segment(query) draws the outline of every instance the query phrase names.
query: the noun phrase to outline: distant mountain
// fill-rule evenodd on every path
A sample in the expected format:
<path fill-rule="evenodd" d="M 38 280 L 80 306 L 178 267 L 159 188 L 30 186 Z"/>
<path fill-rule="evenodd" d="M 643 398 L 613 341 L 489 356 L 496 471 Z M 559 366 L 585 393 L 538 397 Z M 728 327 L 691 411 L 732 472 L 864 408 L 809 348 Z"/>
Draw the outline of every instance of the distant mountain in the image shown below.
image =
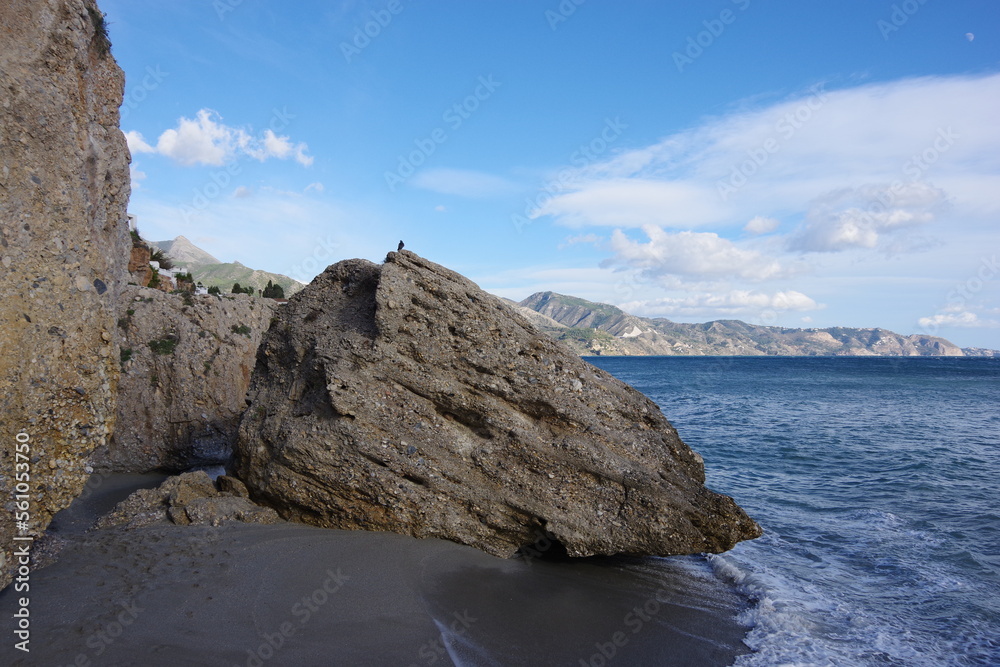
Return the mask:
<path fill-rule="evenodd" d="M 838 327 L 822 329 L 802 329 L 754 325 L 737 320 L 722 320 L 697 324 L 678 323 L 662 318 L 644 318 L 629 314 L 614 306 L 550 292 L 540 292 L 532 295 L 516 305 L 522 314 L 552 337 L 563 342 L 582 355 L 801 355 L 886 356 L 1000 356 L 1000 352 L 970 348 L 965 350 L 942 338 L 928 335 L 902 335 L 880 328 L 869 329 Z"/>
<path fill-rule="evenodd" d="M 221 264 L 222 262 L 207 252 L 197 247 L 184 236 L 179 236 L 172 240 L 155 242 L 150 244 L 159 249 L 173 260 L 175 264 L 185 267 L 215 264 Z"/>
<path fill-rule="evenodd" d="M 207 287 L 217 286 L 224 292 L 230 291 L 234 283 L 239 283 L 242 287 L 251 286 L 262 291 L 270 281 L 282 287 L 287 298 L 306 287 L 304 284 L 284 275 L 249 268 L 239 262 L 224 263 L 207 252 L 196 246 L 183 236 L 179 236 L 173 240 L 153 242 L 150 245 L 161 250 L 172 259 L 176 266 L 183 268 L 191 273 L 196 282 L 200 282 Z"/>

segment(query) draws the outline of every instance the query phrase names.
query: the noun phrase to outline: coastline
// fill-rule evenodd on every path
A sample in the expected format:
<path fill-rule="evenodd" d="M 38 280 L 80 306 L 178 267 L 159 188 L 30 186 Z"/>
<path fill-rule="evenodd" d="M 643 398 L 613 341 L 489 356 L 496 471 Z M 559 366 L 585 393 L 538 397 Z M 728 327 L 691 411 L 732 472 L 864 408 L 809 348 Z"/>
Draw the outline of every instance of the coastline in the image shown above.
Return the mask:
<path fill-rule="evenodd" d="M 320 529 L 299 524 L 259 525 L 231 524 L 221 527 L 152 526 L 128 532 L 114 529 L 81 534 L 82 515 L 109 493 L 121 494 L 112 476 L 104 490 L 76 506 L 72 530 L 55 531 L 66 542 L 57 563 L 32 572 L 32 639 L 30 655 L 4 645 L 5 665 L 225 664 L 254 666 L 287 664 L 456 665 L 728 665 L 748 650 L 742 642 L 747 630 L 735 621 L 747 602 L 715 577 L 704 559 L 693 557 L 662 559 L 593 558 L 560 563 L 529 559 L 503 560 L 451 542 L 382 533 Z M 16 598 L 10 588 L 0 595 L 0 613 L 13 610 Z"/>

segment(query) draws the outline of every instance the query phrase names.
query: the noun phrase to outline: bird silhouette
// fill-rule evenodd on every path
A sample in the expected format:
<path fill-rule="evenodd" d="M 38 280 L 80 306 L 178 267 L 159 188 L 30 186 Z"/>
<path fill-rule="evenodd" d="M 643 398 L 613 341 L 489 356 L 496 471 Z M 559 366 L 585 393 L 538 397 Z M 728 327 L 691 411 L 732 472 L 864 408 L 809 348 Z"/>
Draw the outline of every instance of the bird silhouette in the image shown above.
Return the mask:
<path fill-rule="evenodd" d="M 404 242 L 401 240 L 400 240 L 398 245 L 397 252 L 400 251 L 402 251 L 404 247 Z"/>

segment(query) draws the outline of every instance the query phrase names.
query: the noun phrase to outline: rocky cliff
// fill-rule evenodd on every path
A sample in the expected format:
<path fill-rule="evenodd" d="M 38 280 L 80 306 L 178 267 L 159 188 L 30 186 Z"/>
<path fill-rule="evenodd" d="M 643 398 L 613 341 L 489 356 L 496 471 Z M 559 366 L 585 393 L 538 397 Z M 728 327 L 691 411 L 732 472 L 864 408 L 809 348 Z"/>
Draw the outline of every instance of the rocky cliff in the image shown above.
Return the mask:
<path fill-rule="evenodd" d="M 153 289 L 128 286 L 124 292 L 117 325 L 123 339 L 120 355 L 122 374 L 119 386 L 116 429 L 108 445 L 95 451 L 91 466 L 100 471 L 116 472 L 183 471 L 195 466 L 226 462 L 231 453 L 255 361 L 256 350 L 278 306 L 275 301 L 242 295 L 203 296 L 169 294 Z"/>
<path fill-rule="evenodd" d="M 572 556 L 621 553 L 663 555 L 727 550 L 740 540 L 758 536 L 761 530 L 730 498 L 705 489 L 703 461 L 684 444 L 654 402 L 542 334 L 507 305 L 459 275 L 406 251 L 390 254 L 382 266 L 351 259 L 330 267 L 280 310 L 261 346 L 235 454 L 235 469 L 256 497 L 271 503 L 287 518 L 328 527 L 393 531 L 415 536 L 446 538 L 506 557 L 543 543 Z"/>
<path fill-rule="evenodd" d="M 13 536 L 42 533 L 54 513 L 65 506 L 80 492 L 87 478 L 85 457 L 108 438 L 114 423 L 114 393 L 120 371 L 115 336 L 116 303 L 125 278 L 130 247 L 126 214 L 129 187 L 128 154 L 125 139 L 118 127 L 125 78 L 111 56 L 103 17 L 93 0 L 4 0 L 0 5 L 0 301 L 0 421 L 3 443 L 0 449 L 0 587 L 10 582 Z M 15 490 L 26 490 L 31 504 L 24 508 L 14 496 Z M 26 527 L 15 523 L 15 511 L 31 514 Z M 15 480 L 27 485 L 15 489 Z"/>
<path fill-rule="evenodd" d="M 678 323 L 662 318 L 643 318 L 629 314 L 614 306 L 550 292 L 535 293 L 516 305 L 529 317 L 546 319 L 536 322 L 546 333 L 584 355 L 773 355 L 796 356 L 808 355 L 841 356 L 978 356 L 972 350 L 966 351 L 943 338 L 927 335 L 901 335 L 885 329 L 836 327 L 821 329 L 803 329 L 755 325 L 737 320 L 722 320 L 698 324 Z"/>

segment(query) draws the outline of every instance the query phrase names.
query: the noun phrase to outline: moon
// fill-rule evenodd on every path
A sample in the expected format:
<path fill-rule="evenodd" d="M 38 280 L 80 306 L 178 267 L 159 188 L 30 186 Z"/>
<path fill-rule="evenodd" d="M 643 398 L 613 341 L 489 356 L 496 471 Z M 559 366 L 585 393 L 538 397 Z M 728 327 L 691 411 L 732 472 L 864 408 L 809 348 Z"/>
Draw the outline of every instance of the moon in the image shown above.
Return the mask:
<path fill-rule="evenodd" d="M 966 39 L 970 42 L 971 42 L 975 39 L 975 35 L 970 32 L 965 34 Z"/>

